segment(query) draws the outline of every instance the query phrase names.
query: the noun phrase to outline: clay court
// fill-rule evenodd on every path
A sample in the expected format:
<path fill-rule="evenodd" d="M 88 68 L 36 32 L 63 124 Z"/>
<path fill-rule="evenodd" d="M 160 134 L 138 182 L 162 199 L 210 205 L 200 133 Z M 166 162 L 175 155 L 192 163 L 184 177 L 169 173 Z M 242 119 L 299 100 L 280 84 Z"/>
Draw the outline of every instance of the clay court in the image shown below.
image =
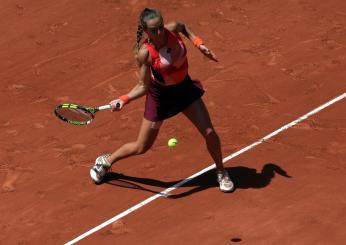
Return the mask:
<path fill-rule="evenodd" d="M 201 80 L 206 91 L 204 99 L 221 140 L 224 158 L 230 156 L 335 98 L 339 99 L 305 119 L 224 162 L 237 187 L 235 192 L 224 194 L 219 191 L 213 170 L 207 171 L 184 185 L 146 204 L 78 241 L 78 244 L 213 244 L 285 244 L 344 244 L 346 237 L 346 42 L 346 2 L 342 0 L 243 0 L 187 1 L 63 0 L 59 1 L 47 0 L 2 0 L 0 10 L 0 100 L 2 111 L 0 118 L 0 244 L 65 244 L 149 198 L 154 196 L 213 164 L 202 138 L 190 122 L 180 114 L 164 122 L 157 140 L 152 149 L 145 154 L 123 160 L 115 164 L 105 183 L 96 186 L 89 178 L 89 170 L 98 155 L 113 151 L 122 144 L 136 139 L 144 109 L 144 97 L 132 102 L 119 112 L 101 111 L 89 126 L 73 126 L 58 120 L 52 111 L 59 103 L 75 103 L 90 106 L 103 105 L 129 91 L 137 82 L 137 68 L 132 51 L 136 38 L 138 14 L 145 7 L 160 8 L 166 22 L 179 20 L 188 24 L 218 56 L 219 63 L 206 60 L 188 39 L 184 39 L 187 46 L 191 77 Z M 167 148 L 167 140 L 173 137 L 180 141 L 176 148 Z"/>

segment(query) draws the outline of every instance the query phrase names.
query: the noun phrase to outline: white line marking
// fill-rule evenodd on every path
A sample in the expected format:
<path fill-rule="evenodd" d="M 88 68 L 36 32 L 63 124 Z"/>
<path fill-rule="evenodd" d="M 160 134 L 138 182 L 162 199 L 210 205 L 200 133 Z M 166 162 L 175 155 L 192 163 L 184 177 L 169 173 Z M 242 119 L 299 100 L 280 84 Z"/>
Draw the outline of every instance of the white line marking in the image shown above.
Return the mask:
<path fill-rule="evenodd" d="M 140 208 L 149 203 L 160 197 L 166 197 L 168 193 L 174 190 L 190 181 L 195 178 L 214 168 L 215 168 L 215 164 L 213 164 L 198 172 L 182 181 L 167 189 L 141 202 L 119 214 L 101 224 L 79 236 L 71 241 L 66 243 L 65 245 L 72 245 L 88 236 L 105 227 Z M 295 125 L 331 105 L 345 98 L 346 97 L 346 93 L 345 93 L 335 98 L 313 110 L 308 113 L 289 123 L 283 126 L 277 130 L 260 139 L 252 144 L 224 158 L 223 163 L 249 150 L 262 143 L 283 131 Z"/>

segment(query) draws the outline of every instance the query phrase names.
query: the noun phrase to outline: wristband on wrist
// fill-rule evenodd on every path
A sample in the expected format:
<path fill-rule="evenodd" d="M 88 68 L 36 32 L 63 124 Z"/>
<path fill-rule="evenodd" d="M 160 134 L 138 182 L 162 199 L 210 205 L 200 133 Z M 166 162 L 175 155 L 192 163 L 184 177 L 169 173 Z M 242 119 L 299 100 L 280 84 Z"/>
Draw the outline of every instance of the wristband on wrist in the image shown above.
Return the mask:
<path fill-rule="evenodd" d="M 192 41 L 194 45 L 195 46 L 199 48 L 199 46 L 203 44 L 203 42 L 201 38 L 196 36 L 192 39 Z"/>
<path fill-rule="evenodd" d="M 124 104 L 128 104 L 130 101 L 130 97 L 127 95 L 122 95 L 118 98 L 121 100 L 122 100 Z"/>

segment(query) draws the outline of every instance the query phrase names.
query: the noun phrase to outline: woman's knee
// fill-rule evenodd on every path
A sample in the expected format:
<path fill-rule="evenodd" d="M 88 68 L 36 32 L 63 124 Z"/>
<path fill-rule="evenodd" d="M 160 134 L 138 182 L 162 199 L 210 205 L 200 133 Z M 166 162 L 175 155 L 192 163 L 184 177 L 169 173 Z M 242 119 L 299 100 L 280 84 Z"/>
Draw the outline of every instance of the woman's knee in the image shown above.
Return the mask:
<path fill-rule="evenodd" d="M 214 128 L 208 128 L 205 130 L 205 134 L 204 136 L 207 141 L 209 140 L 216 141 L 214 140 L 219 140 L 219 137 L 217 133 Z"/>
<path fill-rule="evenodd" d="M 151 145 L 141 143 L 137 142 L 136 145 L 136 154 L 139 155 L 146 153 L 151 147 Z"/>

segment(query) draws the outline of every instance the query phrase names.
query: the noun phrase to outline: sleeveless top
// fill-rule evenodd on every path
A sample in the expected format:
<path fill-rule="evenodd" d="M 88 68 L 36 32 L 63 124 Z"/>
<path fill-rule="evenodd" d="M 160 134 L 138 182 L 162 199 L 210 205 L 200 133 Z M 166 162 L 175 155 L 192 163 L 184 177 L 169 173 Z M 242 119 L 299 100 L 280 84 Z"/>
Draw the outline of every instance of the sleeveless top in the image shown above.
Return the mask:
<path fill-rule="evenodd" d="M 185 45 L 179 34 L 170 31 L 165 28 L 165 32 L 168 37 L 167 44 L 162 47 L 158 50 L 150 43 L 147 41 L 144 43 L 151 56 L 152 60 L 151 69 L 151 77 L 152 81 L 165 86 L 177 84 L 182 83 L 188 74 L 187 50 Z"/>

